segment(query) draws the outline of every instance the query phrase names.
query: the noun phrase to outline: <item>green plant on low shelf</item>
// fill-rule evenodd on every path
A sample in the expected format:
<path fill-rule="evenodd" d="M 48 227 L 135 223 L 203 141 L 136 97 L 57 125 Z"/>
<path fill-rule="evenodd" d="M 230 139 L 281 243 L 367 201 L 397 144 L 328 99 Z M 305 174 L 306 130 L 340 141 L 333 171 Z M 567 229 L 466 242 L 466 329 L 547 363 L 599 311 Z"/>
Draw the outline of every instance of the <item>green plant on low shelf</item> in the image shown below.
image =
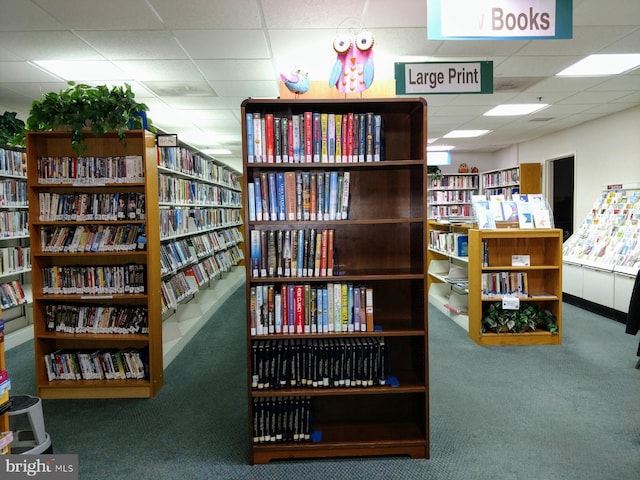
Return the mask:
<path fill-rule="evenodd" d="M 25 147 L 25 122 L 17 118 L 17 113 L 6 111 L 0 116 L 0 146 L 5 145 L 10 146 Z"/>
<path fill-rule="evenodd" d="M 85 132 L 90 131 L 95 136 L 99 137 L 110 131 L 116 131 L 124 145 L 126 141 L 125 131 L 129 129 L 131 121 L 137 122 L 136 128 L 140 127 L 139 113 L 149 111 L 145 104 L 137 102 L 130 85 L 108 87 L 104 85 L 92 86 L 80 83 L 68 82 L 69 87 L 57 93 L 51 92 L 44 94 L 42 98 L 33 102 L 26 124 L 27 129 L 33 131 L 62 130 L 71 131 L 71 142 L 76 153 L 81 154 L 86 150 L 85 137 Z"/>
<path fill-rule="evenodd" d="M 558 334 L 558 330 L 557 319 L 550 310 L 543 308 L 534 303 L 522 302 L 518 310 L 503 309 L 501 302 L 493 302 L 486 307 L 482 319 L 482 333 L 522 333 L 539 330 L 546 330 L 553 334 Z"/>

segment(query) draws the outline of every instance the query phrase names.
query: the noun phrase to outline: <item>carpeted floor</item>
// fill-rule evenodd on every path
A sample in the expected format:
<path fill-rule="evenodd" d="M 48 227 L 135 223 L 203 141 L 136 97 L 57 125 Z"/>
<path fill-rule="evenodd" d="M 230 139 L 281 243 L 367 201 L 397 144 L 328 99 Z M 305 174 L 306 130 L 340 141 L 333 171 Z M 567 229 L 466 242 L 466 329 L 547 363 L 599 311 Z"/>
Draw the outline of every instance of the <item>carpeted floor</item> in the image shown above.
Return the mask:
<path fill-rule="evenodd" d="M 640 370 L 634 369 L 638 338 L 624 334 L 624 325 L 569 305 L 564 305 L 562 346 L 508 347 L 479 347 L 469 340 L 465 331 L 431 307 L 429 313 L 430 342 L 431 460 L 414 460 L 401 457 L 280 461 L 260 466 L 248 466 L 249 451 L 244 324 L 244 287 L 235 292 L 165 372 L 165 386 L 153 400 L 44 400 L 45 421 L 56 453 L 78 453 L 81 479 L 351 479 L 461 479 L 637 480 L 640 476 Z M 11 350 L 6 355 L 14 392 L 35 394 L 32 341 Z"/>

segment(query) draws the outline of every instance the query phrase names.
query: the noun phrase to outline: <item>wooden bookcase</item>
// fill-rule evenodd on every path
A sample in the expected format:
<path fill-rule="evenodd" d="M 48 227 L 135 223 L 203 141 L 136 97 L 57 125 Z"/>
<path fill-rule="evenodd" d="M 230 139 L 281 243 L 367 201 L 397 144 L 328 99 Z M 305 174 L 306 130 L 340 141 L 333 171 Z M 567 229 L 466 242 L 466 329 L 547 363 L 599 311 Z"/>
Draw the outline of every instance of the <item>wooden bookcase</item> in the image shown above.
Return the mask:
<path fill-rule="evenodd" d="M 489 197 L 490 195 L 503 194 L 507 200 L 511 198 L 514 192 L 523 194 L 536 193 L 541 193 L 542 189 L 542 172 L 540 163 L 522 163 L 516 166 L 484 172 L 480 173 L 480 178 L 481 192 Z"/>
<path fill-rule="evenodd" d="M 513 345 L 560 344 L 562 332 L 562 229 L 524 229 L 508 228 L 506 229 L 469 229 L 469 337 L 480 345 Z M 529 297 L 520 300 L 537 304 L 551 311 L 557 318 L 558 330 L 557 334 L 539 330 L 525 333 L 482 333 L 482 316 L 485 308 L 492 302 L 500 301 L 500 298 L 486 298 L 482 296 L 481 275 L 485 272 L 527 272 Z M 512 255 L 530 255 L 530 266 L 512 266 Z M 488 265 L 483 267 L 483 259 L 484 243 L 488 254 Z"/>
<path fill-rule="evenodd" d="M 285 118 L 309 112 L 343 114 L 372 112 L 382 116 L 386 157 L 381 161 L 354 163 L 250 163 L 247 154 L 247 124 L 243 121 L 244 151 L 243 191 L 249 192 L 248 184 L 263 173 L 299 171 L 318 174 L 333 171 L 350 174 L 350 194 L 348 220 L 264 221 L 251 220 L 249 198 L 245 196 L 245 235 L 247 327 L 249 438 L 258 437 L 251 444 L 250 463 L 265 463 L 275 459 L 384 455 L 408 455 L 415 458 L 429 458 L 429 404 L 426 252 L 424 248 L 427 230 L 426 199 L 426 151 L 427 109 L 425 100 L 409 98 L 389 99 L 323 100 L 246 100 L 242 105 L 242 116 L 269 113 Z M 356 332 L 252 334 L 253 290 L 271 285 L 276 292 L 284 285 L 296 284 L 320 289 L 333 282 L 373 289 L 373 330 Z M 319 343 L 334 343 L 337 355 L 347 355 L 350 344 L 364 344 L 382 341 L 388 350 L 389 377 L 374 386 L 326 387 L 293 386 L 252 389 L 253 374 L 258 374 L 253 352 L 262 346 L 280 348 L 292 343 L 308 348 Z M 301 278 L 254 276 L 251 259 L 251 231 L 311 229 L 334 229 L 334 277 L 308 276 Z M 302 441 L 261 441 L 259 428 L 264 420 L 264 405 L 281 405 L 285 399 L 308 405 L 311 412 L 310 438 Z M 321 363 L 313 361 L 306 364 L 321 369 Z"/>
<path fill-rule="evenodd" d="M 140 156 L 143 175 L 137 180 L 118 181 L 108 174 L 90 184 L 85 177 L 67 181 L 64 169 L 55 171 L 65 178 L 46 182 L 39 179 L 39 159 L 48 158 L 59 165 L 65 164 L 60 159 L 77 157 L 68 132 L 27 132 L 27 165 L 29 212 L 29 226 L 32 250 L 32 273 L 36 394 L 43 399 L 75 398 L 153 397 L 163 385 L 162 336 L 160 286 L 160 241 L 158 205 L 158 180 L 155 135 L 143 130 L 126 131 L 126 145 L 122 143 L 114 131 L 98 137 L 87 134 L 84 156 L 98 159 L 94 165 L 106 165 L 109 157 Z M 145 377 L 138 379 L 86 379 L 75 380 L 49 379 L 44 356 L 53 352 L 94 352 L 99 350 L 110 351 L 140 351 L 144 362 Z M 144 271 L 144 293 L 77 293 L 44 293 L 45 280 L 42 268 L 79 266 L 87 271 L 92 268 L 129 265 Z M 122 309 L 138 307 L 145 311 L 148 324 L 148 333 L 68 333 L 47 328 L 47 308 L 66 305 L 89 308 L 109 305 Z M 81 220 L 69 210 L 67 219 L 54 221 L 41 219 L 41 194 L 75 195 L 87 194 L 89 198 L 106 198 L 115 193 L 125 195 L 144 195 L 144 220 L 140 214 L 136 219 L 96 220 Z M 79 225 L 100 228 L 130 225 L 146 237 L 146 248 L 128 251 L 49 252 L 43 248 L 44 235 L 60 226 L 74 229 Z"/>

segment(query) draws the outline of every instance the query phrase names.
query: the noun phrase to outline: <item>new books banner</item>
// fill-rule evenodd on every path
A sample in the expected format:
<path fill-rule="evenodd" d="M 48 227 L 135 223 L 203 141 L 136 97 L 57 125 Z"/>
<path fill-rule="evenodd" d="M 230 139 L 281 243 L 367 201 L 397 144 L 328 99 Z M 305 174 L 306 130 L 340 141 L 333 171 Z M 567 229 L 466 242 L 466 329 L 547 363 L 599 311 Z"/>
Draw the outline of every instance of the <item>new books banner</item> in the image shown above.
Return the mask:
<path fill-rule="evenodd" d="M 493 40 L 532 39 L 572 39 L 572 0 L 427 0 L 428 28 L 428 40 L 472 40 L 489 39 Z"/>

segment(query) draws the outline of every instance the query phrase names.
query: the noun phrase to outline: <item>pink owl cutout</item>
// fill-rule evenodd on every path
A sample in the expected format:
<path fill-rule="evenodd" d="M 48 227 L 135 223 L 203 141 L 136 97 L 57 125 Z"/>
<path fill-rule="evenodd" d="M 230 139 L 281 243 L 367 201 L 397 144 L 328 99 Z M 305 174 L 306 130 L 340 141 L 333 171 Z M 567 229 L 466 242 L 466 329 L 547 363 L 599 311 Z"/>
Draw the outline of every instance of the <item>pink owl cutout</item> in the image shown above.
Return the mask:
<path fill-rule="evenodd" d="M 333 47 L 337 54 L 337 58 L 331 73 L 329 83 L 331 87 L 335 86 L 341 93 L 356 93 L 361 92 L 369 88 L 372 84 L 374 75 L 373 56 L 373 46 L 374 42 L 373 35 L 366 30 L 362 30 L 352 38 L 345 35 L 339 35 L 334 39 Z"/>

